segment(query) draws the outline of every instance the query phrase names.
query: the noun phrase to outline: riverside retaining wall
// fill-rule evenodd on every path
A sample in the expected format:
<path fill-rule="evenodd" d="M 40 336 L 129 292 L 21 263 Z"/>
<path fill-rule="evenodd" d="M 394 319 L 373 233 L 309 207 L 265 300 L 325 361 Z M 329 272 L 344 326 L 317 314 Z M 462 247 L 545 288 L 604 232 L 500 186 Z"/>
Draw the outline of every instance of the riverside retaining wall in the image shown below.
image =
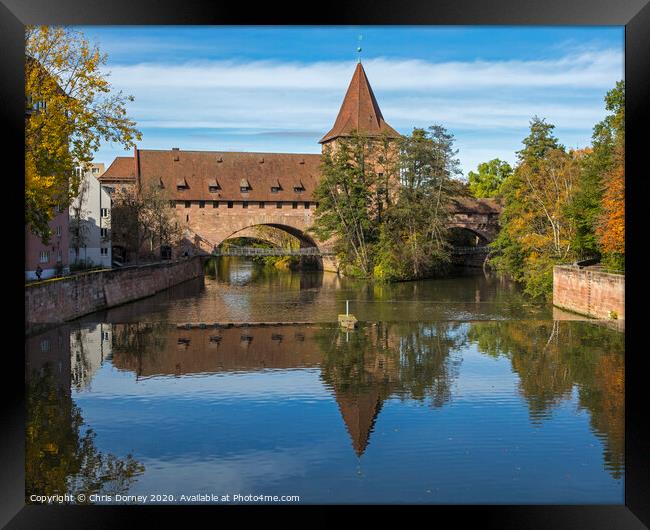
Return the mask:
<path fill-rule="evenodd" d="M 190 259 L 108 270 L 102 270 L 26 285 L 25 290 L 25 319 L 27 331 L 46 325 L 64 322 L 97 311 L 149 296 L 176 284 L 204 275 L 201 257 L 195 257 Z"/>
<path fill-rule="evenodd" d="M 576 266 L 555 266 L 553 272 L 553 304 L 558 307 L 581 314 L 601 319 L 615 318 L 625 320 L 625 275 L 608 273 L 588 268 L 580 268 Z"/>

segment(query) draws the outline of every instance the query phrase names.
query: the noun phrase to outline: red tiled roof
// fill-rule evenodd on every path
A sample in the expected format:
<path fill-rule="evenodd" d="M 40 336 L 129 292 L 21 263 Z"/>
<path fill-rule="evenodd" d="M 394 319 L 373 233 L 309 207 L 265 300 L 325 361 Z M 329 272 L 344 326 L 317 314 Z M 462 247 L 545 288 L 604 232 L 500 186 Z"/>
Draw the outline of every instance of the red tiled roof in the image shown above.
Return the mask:
<path fill-rule="evenodd" d="M 143 187 L 149 183 L 162 184 L 175 200 L 279 201 L 311 201 L 313 192 L 318 182 L 320 173 L 320 154 L 297 154 L 168 150 L 138 150 L 140 170 L 140 180 Z M 130 180 L 135 182 L 135 166 L 133 157 L 118 157 L 100 178 L 103 182 L 115 180 Z M 247 193 L 240 190 L 246 182 L 251 187 Z M 179 190 L 178 184 L 187 183 L 187 189 Z M 280 191 L 271 193 L 271 187 L 277 187 L 279 182 Z M 219 189 L 211 192 L 209 187 L 218 185 Z M 295 192 L 294 188 L 305 189 L 301 192 Z"/>
<path fill-rule="evenodd" d="M 115 159 L 106 170 L 98 179 L 102 184 L 118 181 L 135 181 L 135 169 L 133 157 L 116 157 Z"/>
<path fill-rule="evenodd" d="M 353 130 L 371 136 L 378 136 L 385 133 L 392 138 L 397 138 L 401 136 L 398 132 L 385 122 L 378 104 L 360 61 L 356 68 L 333 127 L 318 143 L 324 143 L 342 136 L 350 136 Z"/>

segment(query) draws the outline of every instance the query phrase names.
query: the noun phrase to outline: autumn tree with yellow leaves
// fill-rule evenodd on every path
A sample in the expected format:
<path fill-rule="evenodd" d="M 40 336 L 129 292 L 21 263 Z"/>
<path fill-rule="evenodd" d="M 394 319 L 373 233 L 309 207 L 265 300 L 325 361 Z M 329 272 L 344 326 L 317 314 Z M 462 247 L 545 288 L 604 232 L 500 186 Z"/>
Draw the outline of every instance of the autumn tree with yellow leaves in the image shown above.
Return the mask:
<path fill-rule="evenodd" d="M 65 27 L 27 26 L 25 32 L 26 45 L 25 82 L 26 117 L 25 122 L 25 226 L 47 243 L 50 236 L 49 221 L 54 217 L 56 208 L 67 208 L 78 191 L 80 178 L 75 171 L 76 166 L 86 170 L 102 140 L 122 144 L 126 150 L 142 137 L 134 121 L 127 116 L 126 104 L 134 98 L 112 90 L 107 73 L 101 69 L 108 59 L 95 45 L 91 45 L 81 32 Z"/>
<path fill-rule="evenodd" d="M 553 125 L 536 117 L 530 122 L 530 135 L 523 140 L 524 148 L 518 152 L 519 163 L 514 172 L 503 184 L 505 203 L 501 219 L 502 228 L 493 245 L 495 256 L 492 262 L 499 269 L 508 273 L 523 284 L 526 292 L 535 297 L 549 296 L 552 289 L 552 265 L 571 261 L 574 257 L 572 243 L 575 237 L 575 226 L 566 209 L 574 193 L 580 174 L 579 155 L 567 151 L 552 134 Z"/>

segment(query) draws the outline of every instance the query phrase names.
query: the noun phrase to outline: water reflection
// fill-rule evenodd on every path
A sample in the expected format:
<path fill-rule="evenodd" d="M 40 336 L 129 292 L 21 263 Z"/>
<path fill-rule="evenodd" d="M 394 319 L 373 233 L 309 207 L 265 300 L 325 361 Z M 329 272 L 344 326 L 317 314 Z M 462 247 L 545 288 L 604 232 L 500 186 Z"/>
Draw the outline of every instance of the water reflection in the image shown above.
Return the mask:
<path fill-rule="evenodd" d="M 180 284 L 151 297 L 87 317 L 84 321 L 123 322 L 167 322 L 172 323 L 197 322 L 336 322 L 336 315 L 344 310 L 346 300 L 350 300 L 350 309 L 359 320 L 368 322 L 385 321 L 451 321 L 547 319 L 552 317 L 552 308 L 547 304 L 536 304 L 527 299 L 514 284 L 496 276 L 459 272 L 457 276 L 439 279 L 383 284 L 340 277 L 333 273 L 318 271 L 283 271 L 257 265 L 250 261 L 237 258 L 220 258 L 207 267 L 205 277 Z"/>
<path fill-rule="evenodd" d="M 333 326 L 277 326 L 186 329 L 163 324 L 131 323 L 113 325 L 112 365 L 119 370 L 133 372 L 138 378 L 293 369 L 318 367 L 321 378 L 335 399 L 357 455 L 363 454 L 370 440 L 374 424 L 385 400 L 393 398 L 420 401 L 432 407 L 443 407 L 453 399 L 452 383 L 459 377 L 464 348 L 475 343 L 480 353 L 489 357 L 508 359 L 518 378 L 519 393 L 526 399 L 532 425 L 552 419 L 554 407 L 563 402 L 572 402 L 574 389 L 578 396 L 577 406 L 589 412 L 593 429 L 605 442 L 605 465 L 615 478 L 622 477 L 624 462 L 624 378 L 623 335 L 588 323 L 551 321 L 527 322 L 436 323 L 376 323 L 350 333 Z"/>
<path fill-rule="evenodd" d="M 624 335 L 590 322 L 552 321 L 550 307 L 532 305 L 509 283 L 481 275 L 387 285 L 348 280 L 322 272 L 292 273 L 224 260 L 203 278 L 187 282 L 147 299 L 96 314 L 28 339 L 26 375 L 28 392 L 27 493 L 43 494 L 81 492 L 177 493 L 191 491 L 230 493 L 300 494 L 304 502 L 566 503 L 622 501 L 624 466 Z M 365 324 L 347 333 L 331 322 L 349 298 L 354 314 Z M 303 321 L 302 325 L 213 326 L 186 328 L 184 322 L 250 322 L 269 321 Z"/>
<path fill-rule="evenodd" d="M 31 337 L 27 341 L 26 390 L 27 404 L 25 486 L 25 502 L 30 502 L 30 495 L 59 495 L 70 494 L 78 499 L 80 494 L 84 494 L 87 503 L 91 494 L 113 494 L 127 492 L 137 476 L 144 472 L 144 467 L 130 455 L 120 458 L 112 454 L 99 451 L 95 444 L 95 432 L 86 426 L 80 410 L 73 401 L 70 387 L 86 385 L 96 365 L 92 353 L 87 356 L 86 351 L 96 352 L 91 339 L 95 330 L 75 330 L 71 335 L 69 326 L 62 327 Z"/>
<path fill-rule="evenodd" d="M 559 321 L 539 322 L 535 326 L 519 322 L 471 323 L 467 338 L 477 344 L 481 351 L 493 357 L 504 356 L 511 362 L 512 368 L 519 378 L 519 390 L 528 404 L 532 421 L 538 423 L 552 416 L 554 408 L 563 401 L 571 400 L 573 391 L 577 388 L 578 406 L 589 411 L 593 430 L 604 440 L 604 464 L 616 479 L 622 477 L 624 465 L 624 334 L 604 331 L 602 327 L 587 323 L 581 324 Z"/>

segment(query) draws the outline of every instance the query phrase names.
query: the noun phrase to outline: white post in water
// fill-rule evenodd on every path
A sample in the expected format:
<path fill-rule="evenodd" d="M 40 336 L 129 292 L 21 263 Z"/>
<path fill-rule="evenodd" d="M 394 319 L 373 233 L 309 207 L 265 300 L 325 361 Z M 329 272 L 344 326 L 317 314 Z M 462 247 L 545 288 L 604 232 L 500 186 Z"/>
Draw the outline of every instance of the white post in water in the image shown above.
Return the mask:
<path fill-rule="evenodd" d="M 349 300 L 346 300 L 346 316 L 350 315 L 349 314 Z"/>

